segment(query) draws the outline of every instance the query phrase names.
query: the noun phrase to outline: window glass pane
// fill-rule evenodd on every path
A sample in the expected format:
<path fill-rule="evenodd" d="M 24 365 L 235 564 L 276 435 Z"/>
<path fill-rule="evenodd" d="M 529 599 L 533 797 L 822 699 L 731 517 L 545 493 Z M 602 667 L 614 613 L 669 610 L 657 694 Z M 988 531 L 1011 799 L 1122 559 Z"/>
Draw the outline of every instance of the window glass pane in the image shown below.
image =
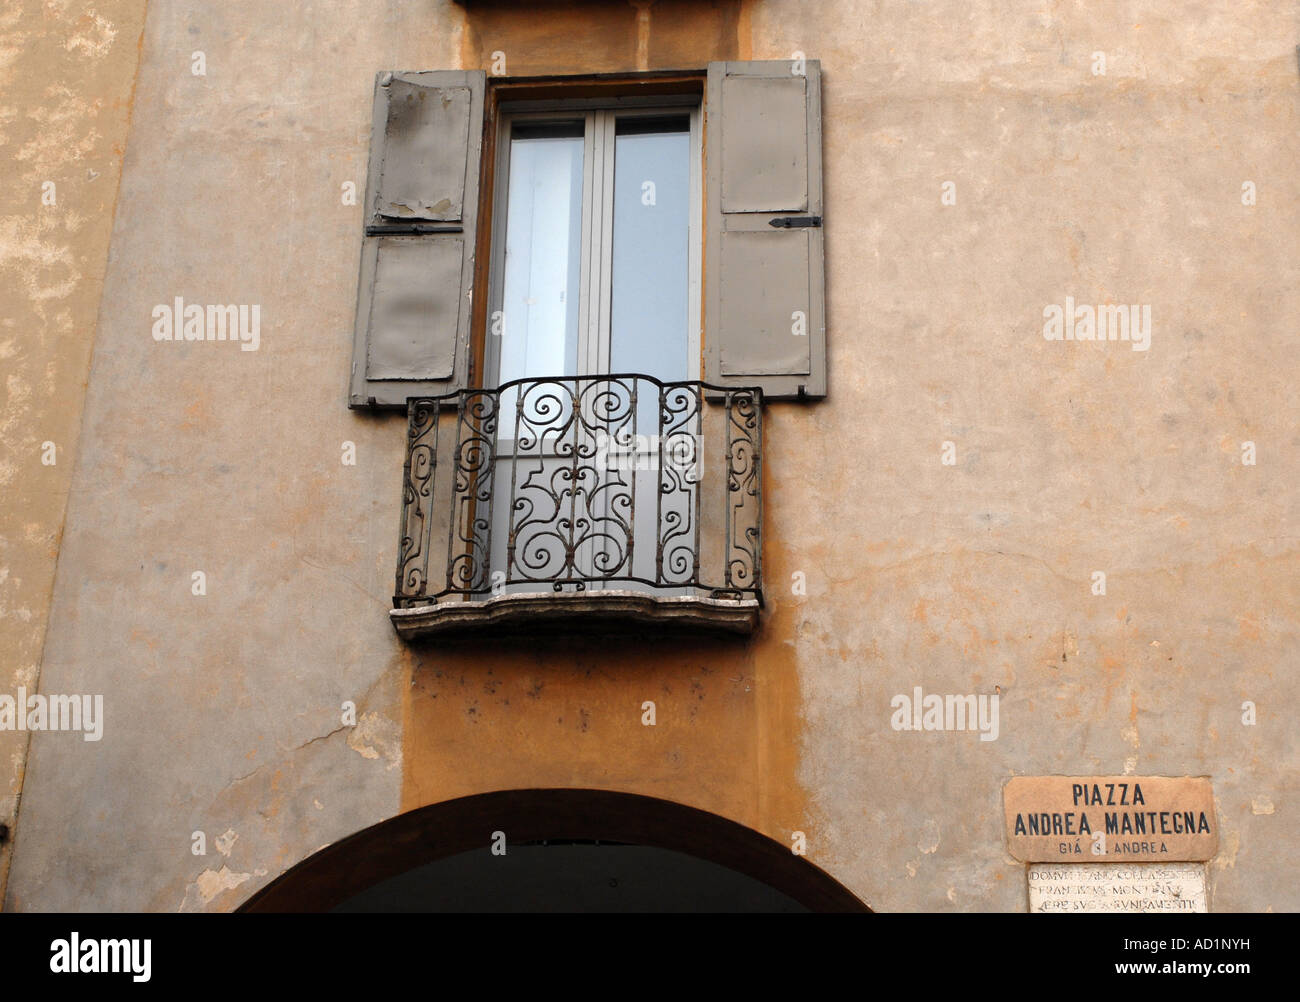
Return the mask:
<path fill-rule="evenodd" d="M 572 376 L 578 372 L 584 139 L 584 120 L 557 124 L 517 123 L 512 127 L 508 184 L 498 385 L 519 378 Z M 567 418 L 566 384 L 524 384 L 501 392 L 489 558 L 495 585 L 509 572 L 512 581 L 553 574 L 565 564 L 564 540 L 549 530 L 561 518 L 560 501 L 546 487 L 566 464 L 556 458 L 572 435 Z M 506 554 L 512 531 L 519 533 L 513 566 Z M 537 590 L 537 584 L 510 585 L 510 590 Z M 511 494 L 517 478 L 521 486 Z"/>
<path fill-rule="evenodd" d="M 582 187 L 583 183 L 583 123 L 578 122 L 559 125 L 517 125 L 512 129 L 507 210 L 499 383 L 525 376 L 560 376 L 577 372 Z"/>
<path fill-rule="evenodd" d="M 616 125 L 615 151 L 610 364 L 614 372 L 640 372 L 666 380 L 688 379 L 688 250 L 690 197 L 689 120 L 685 115 L 665 118 L 620 117 Z"/>
<path fill-rule="evenodd" d="M 620 117 L 615 125 L 610 362 L 611 371 L 642 373 L 667 381 L 688 379 L 694 374 L 688 360 L 689 223 L 691 198 L 689 117 L 677 115 L 670 117 Z M 673 477 L 660 469 L 660 399 L 653 382 L 637 380 L 638 405 L 619 431 L 636 433 L 620 446 L 623 454 L 614 471 L 603 471 L 601 476 L 628 486 L 610 489 L 628 495 L 632 503 L 615 511 L 629 516 L 635 511 L 635 545 L 625 574 L 653 581 L 656 577 L 656 546 L 662 524 L 692 525 L 686 494 L 667 489 Z M 611 546 L 613 561 L 622 557 L 618 547 Z M 619 587 L 639 588 L 627 582 Z"/>

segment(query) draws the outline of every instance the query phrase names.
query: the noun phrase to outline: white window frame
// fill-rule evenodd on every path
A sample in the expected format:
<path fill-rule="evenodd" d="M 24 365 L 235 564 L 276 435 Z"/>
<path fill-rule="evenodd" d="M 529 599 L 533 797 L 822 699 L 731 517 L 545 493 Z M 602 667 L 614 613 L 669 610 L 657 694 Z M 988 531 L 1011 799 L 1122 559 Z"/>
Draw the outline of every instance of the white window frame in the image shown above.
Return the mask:
<path fill-rule="evenodd" d="M 703 187 L 702 103 L 695 95 L 545 101 L 502 102 L 498 116 L 494 176 L 488 318 L 483 386 L 500 385 L 500 338 L 492 335 L 492 317 L 501 315 L 504 292 L 506 228 L 512 126 L 519 122 L 561 122 L 584 121 L 583 194 L 581 229 L 577 375 L 601 375 L 610 373 L 613 204 L 615 130 L 618 119 L 626 117 L 659 117 L 687 111 L 689 117 L 690 195 L 688 246 L 688 273 L 687 380 L 701 379 Z M 539 377 L 561 375 L 557 373 L 537 373 Z"/>

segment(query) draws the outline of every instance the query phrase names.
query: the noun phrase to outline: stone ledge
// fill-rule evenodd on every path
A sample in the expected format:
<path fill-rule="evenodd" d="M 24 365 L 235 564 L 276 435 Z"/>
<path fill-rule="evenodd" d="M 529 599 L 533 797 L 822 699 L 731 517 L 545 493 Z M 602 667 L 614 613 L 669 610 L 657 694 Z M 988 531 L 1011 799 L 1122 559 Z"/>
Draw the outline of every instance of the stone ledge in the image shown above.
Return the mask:
<path fill-rule="evenodd" d="M 488 628 L 507 630 L 574 625 L 586 632 L 594 626 L 635 625 L 706 632 L 751 634 L 757 626 L 760 606 L 757 599 L 721 599 L 705 596 L 665 596 L 622 590 L 567 592 L 546 592 L 499 595 L 482 601 L 448 601 L 419 607 L 390 610 L 390 617 L 398 634 L 407 640 L 447 633 L 465 633 Z"/>

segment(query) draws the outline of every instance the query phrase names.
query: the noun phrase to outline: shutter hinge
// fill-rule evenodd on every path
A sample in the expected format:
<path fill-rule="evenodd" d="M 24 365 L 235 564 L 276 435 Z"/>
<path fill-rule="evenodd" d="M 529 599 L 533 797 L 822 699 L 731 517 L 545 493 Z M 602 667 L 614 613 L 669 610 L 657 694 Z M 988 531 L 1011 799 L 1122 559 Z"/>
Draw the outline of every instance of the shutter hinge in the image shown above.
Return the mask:
<path fill-rule="evenodd" d="M 462 224 L 402 223 L 395 224 L 367 224 L 365 228 L 365 236 L 390 235 L 415 235 L 463 232 Z"/>
<path fill-rule="evenodd" d="M 822 216 L 789 216 L 787 217 L 779 217 L 769 220 L 769 226 L 783 228 L 795 228 L 822 227 Z"/>

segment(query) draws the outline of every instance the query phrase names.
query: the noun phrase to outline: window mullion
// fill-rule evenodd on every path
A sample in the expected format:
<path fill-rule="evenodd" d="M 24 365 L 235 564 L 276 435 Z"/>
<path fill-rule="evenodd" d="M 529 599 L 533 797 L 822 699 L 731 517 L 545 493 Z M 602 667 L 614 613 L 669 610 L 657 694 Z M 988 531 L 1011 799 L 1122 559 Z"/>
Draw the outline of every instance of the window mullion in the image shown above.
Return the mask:
<path fill-rule="evenodd" d="M 601 109 L 590 113 L 591 157 L 592 166 L 590 194 L 584 205 L 588 212 L 583 235 L 589 239 L 590 254 L 587 262 L 589 282 L 584 288 L 584 304 L 588 312 L 588 323 L 583 327 L 587 340 L 584 354 L 587 374 L 609 373 L 610 349 L 610 300 L 615 116 L 613 111 Z M 600 480 L 600 488 L 586 490 L 584 497 L 589 506 L 588 514 L 596 524 L 609 516 L 609 473 L 593 468 L 593 475 Z M 583 557 L 595 567 L 601 557 L 607 557 L 611 539 L 597 531 L 585 542 Z M 589 430 L 595 432 L 601 424 L 600 415 L 593 407 L 609 388 L 587 395 L 583 391 L 586 384 L 579 384 L 578 393 L 584 407 L 591 405 L 594 410 L 584 415 Z M 595 580 L 587 586 L 598 590 L 603 584 Z"/>
<path fill-rule="evenodd" d="M 690 203 L 688 241 L 688 351 L 689 359 L 687 375 L 691 379 L 699 379 L 702 375 L 701 333 L 703 326 L 702 287 L 703 282 L 702 239 L 703 222 L 703 191 L 702 116 L 700 108 L 692 110 L 690 118 Z"/>
<path fill-rule="evenodd" d="M 578 374 L 588 374 L 595 371 L 596 361 L 593 356 L 594 332 L 598 328 L 599 308 L 598 292 L 599 276 L 600 230 L 598 223 L 600 214 L 598 193 L 603 176 L 602 153 L 603 146 L 600 111 L 588 111 L 585 116 L 584 171 L 581 236 L 581 259 L 578 360 Z"/>
<path fill-rule="evenodd" d="M 597 372 L 609 372 L 611 360 L 611 310 L 614 185 L 615 139 L 615 111 L 607 110 L 596 113 L 601 126 L 602 144 L 600 164 L 601 178 L 597 223 L 600 236 L 599 281 L 592 299 L 597 308 L 595 334 L 595 363 Z"/>

